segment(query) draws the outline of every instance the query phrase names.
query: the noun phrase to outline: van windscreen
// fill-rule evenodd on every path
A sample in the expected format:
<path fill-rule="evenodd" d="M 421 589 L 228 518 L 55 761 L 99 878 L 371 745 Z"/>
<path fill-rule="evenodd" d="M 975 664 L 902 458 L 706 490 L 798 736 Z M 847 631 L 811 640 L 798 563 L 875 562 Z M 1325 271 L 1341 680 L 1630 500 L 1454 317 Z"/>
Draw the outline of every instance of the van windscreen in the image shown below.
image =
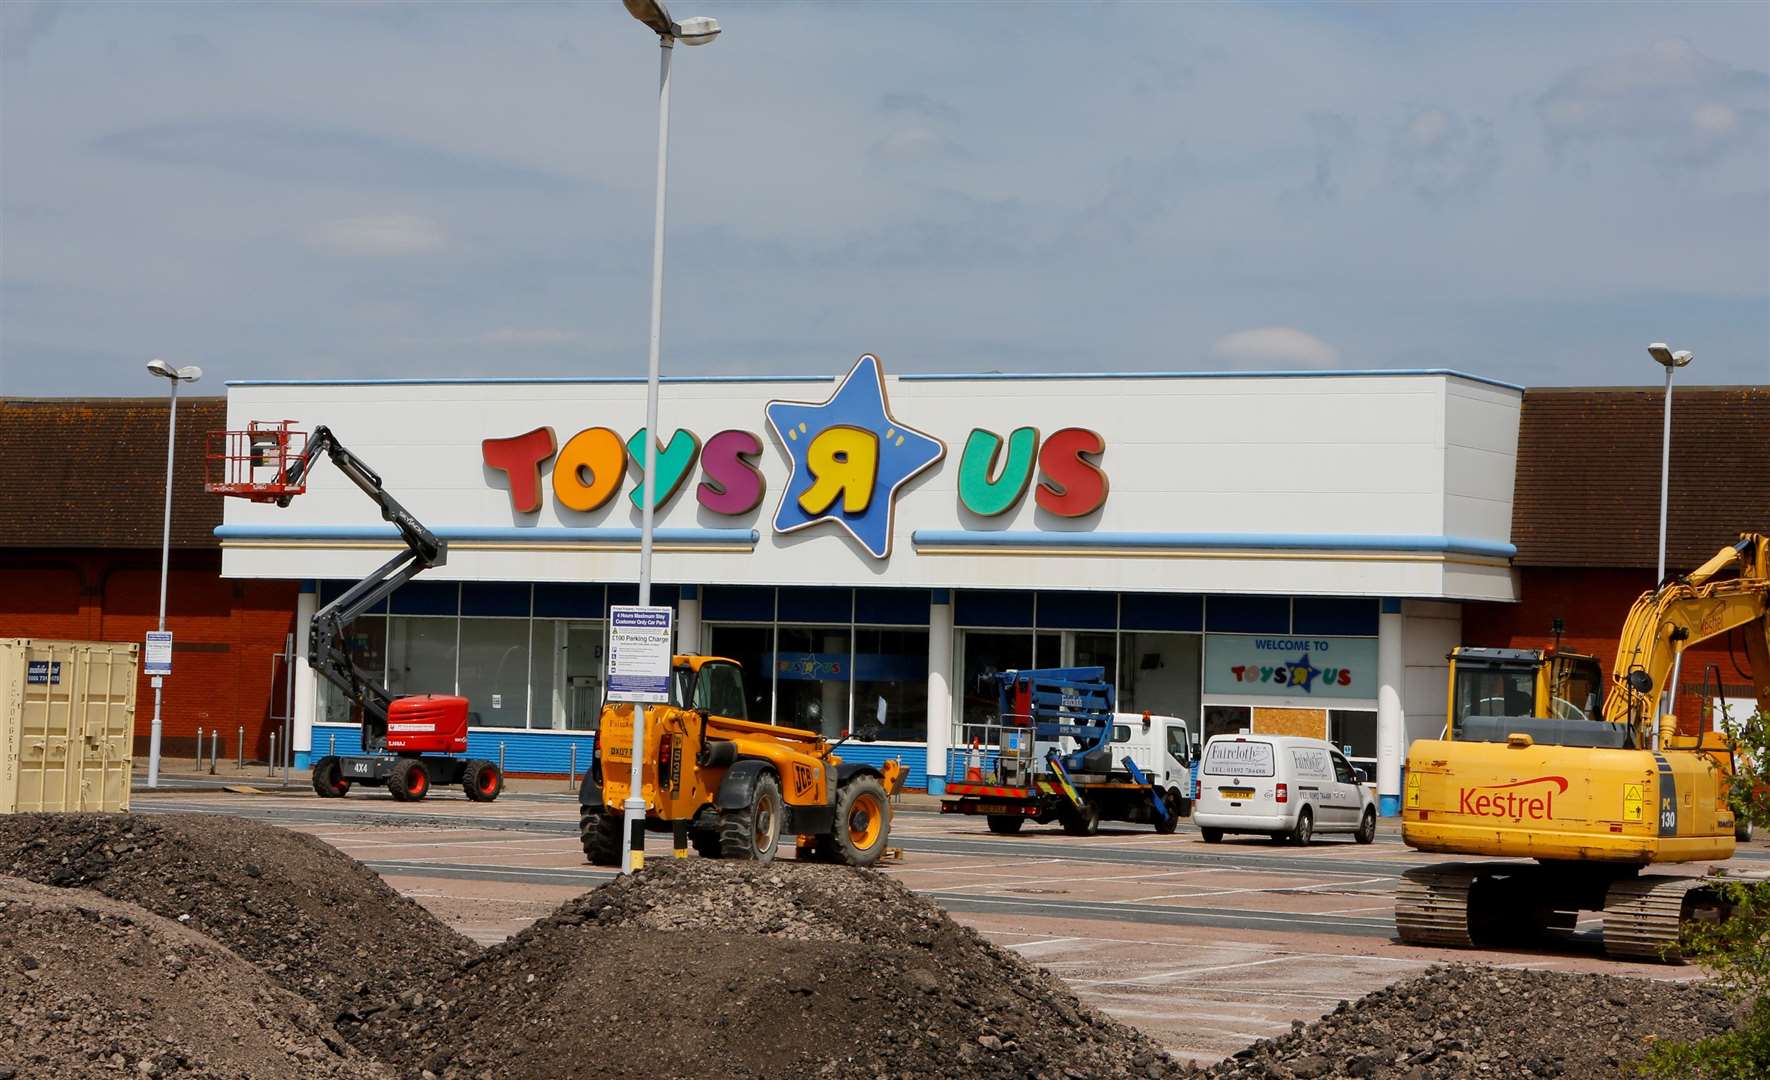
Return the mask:
<path fill-rule="evenodd" d="M 1274 776 L 1274 757 L 1272 744 L 1265 742 L 1216 739 L 1212 741 L 1205 753 L 1202 769 L 1204 773 L 1216 775 L 1259 776 Z"/>

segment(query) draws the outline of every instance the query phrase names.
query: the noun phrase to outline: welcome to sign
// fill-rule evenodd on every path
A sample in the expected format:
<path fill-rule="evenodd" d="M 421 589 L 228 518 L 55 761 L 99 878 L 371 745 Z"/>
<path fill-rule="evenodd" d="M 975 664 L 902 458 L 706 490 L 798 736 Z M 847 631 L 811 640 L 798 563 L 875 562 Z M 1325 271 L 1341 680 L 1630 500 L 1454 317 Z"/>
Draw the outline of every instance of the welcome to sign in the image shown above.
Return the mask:
<path fill-rule="evenodd" d="M 898 419 L 890 410 L 882 365 L 875 356 L 864 355 L 823 402 L 773 401 L 763 411 L 775 444 L 790 468 L 773 516 L 773 530 L 785 534 L 827 523 L 842 529 L 875 558 L 888 559 L 898 492 L 918 475 L 937 467 L 947 457 L 947 443 Z M 957 487 L 961 507 L 979 518 L 996 518 L 1020 506 L 1030 488 L 1040 509 L 1064 518 L 1083 518 L 1103 508 L 1111 486 L 1100 460 L 1106 449 L 1104 437 L 1086 428 L 1064 428 L 1043 437 L 1036 428 L 1021 426 L 1003 437 L 983 427 L 971 430 L 961 454 Z M 609 506 L 632 472 L 634 481 L 626 496 L 634 508 L 642 508 L 645 429 L 626 437 L 606 426 L 586 427 L 561 443 L 552 427 L 542 426 L 518 435 L 482 440 L 482 460 L 488 470 L 503 477 L 514 512 L 538 514 L 547 488 L 560 509 L 589 515 Z M 768 486 L 760 461 L 765 447 L 755 431 L 722 429 L 703 442 L 693 431 L 679 429 L 658 445 L 654 508 L 661 509 L 675 499 L 698 465 L 701 475 L 693 496 L 704 510 L 723 516 L 744 517 L 762 506 Z"/>
<path fill-rule="evenodd" d="M 1375 638 L 1311 637 L 1268 635 L 1213 635 L 1206 635 L 1204 646 L 1205 694 L 1223 696 L 1370 699 L 1376 697 L 1377 644 Z"/>

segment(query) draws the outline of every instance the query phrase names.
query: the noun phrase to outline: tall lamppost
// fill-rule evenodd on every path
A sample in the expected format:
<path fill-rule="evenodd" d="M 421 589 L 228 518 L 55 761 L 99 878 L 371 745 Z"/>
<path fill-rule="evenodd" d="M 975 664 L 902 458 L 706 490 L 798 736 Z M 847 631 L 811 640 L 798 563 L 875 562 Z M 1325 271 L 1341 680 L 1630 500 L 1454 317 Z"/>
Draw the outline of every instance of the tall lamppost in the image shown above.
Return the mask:
<path fill-rule="evenodd" d="M 192 365 L 175 368 L 158 359 L 147 362 L 146 368 L 152 375 L 167 379 L 170 384 L 170 409 L 163 519 L 162 554 L 157 630 L 165 632 L 169 559 L 170 532 L 178 389 L 181 382 L 194 382 L 201 378 L 202 368 Z M 152 681 L 154 692 L 154 710 L 151 724 L 148 775 L 148 788 L 157 788 L 162 742 L 162 676 L 154 675 Z"/>
<path fill-rule="evenodd" d="M 697 17 L 675 22 L 659 0 L 622 0 L 629 13 L 657 34 L 661 50 L 651 312 L 646 401 L 646 421 L 642 465 L 642 517 L 638 605 L 649 606 L 651 597 L 660 353 L 663 288 L 670 69 L 675 44 L 679 41 L 690 46 L 708 44 L 721 32 L 714 18 Z M 642 703 L 633 703 L 633 748 L 629 789 L 623 808 L 622 874 L 633 872 L 635 843 L 641 838 L 646 807 L 641 788 L 646 709 Z"/>
<path fill-rule="evenodd" d="M 1662 465 L 1657 567 L 1655 581 L 1655 589 L 1665 580 L 1665 573 L 1669 478 L 1669 455 L 1672 411 L 1671 413 L 1673 378 L 1675 370 L 1688 365 L 1694 357 L 1689 350 L 1672 351 L 1665 343 L 1653 343 L 1647 347 L 1650 356 L 1665 368 L 1666 375 L 1662 440 Z"/>

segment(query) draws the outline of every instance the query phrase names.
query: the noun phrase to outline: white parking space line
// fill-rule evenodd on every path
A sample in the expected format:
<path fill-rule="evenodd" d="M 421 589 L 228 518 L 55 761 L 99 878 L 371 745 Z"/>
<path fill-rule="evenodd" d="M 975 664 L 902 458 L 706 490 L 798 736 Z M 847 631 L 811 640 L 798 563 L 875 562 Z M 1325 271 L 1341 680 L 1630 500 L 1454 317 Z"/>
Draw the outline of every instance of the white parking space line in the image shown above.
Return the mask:
<path fill-rule="evenodd" d="M 1164 894 L 1124 900 L 1110 900 L 1101 902 L 1112 904 L 1132 904 L 1164 899 L 1187 899 L 1253 893 L 1264 893 L 1280 895 L 1306 893 L 1311 890 L 1342 885 L 1346 886 L 1393 880 L 1385 877 L 1372 877 L 1350 882 L 1327 882 L 1314 885 L 1287 887 L 1254 887 L 1196 892 Z"/>

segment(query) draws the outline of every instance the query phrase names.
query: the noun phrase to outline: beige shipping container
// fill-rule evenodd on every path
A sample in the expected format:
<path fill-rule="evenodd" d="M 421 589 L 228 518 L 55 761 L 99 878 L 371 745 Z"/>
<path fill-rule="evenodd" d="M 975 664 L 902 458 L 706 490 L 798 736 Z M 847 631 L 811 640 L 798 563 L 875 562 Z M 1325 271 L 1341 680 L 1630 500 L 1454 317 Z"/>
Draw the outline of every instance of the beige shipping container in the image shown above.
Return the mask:
<path fill-rule="evenodd" d="M 131 643 L 63 641 L 36 639 L 0 639 L 0 812 L 59 811 L 123 811 L 129 808 L 137 674 L 138 645 Z"/>

